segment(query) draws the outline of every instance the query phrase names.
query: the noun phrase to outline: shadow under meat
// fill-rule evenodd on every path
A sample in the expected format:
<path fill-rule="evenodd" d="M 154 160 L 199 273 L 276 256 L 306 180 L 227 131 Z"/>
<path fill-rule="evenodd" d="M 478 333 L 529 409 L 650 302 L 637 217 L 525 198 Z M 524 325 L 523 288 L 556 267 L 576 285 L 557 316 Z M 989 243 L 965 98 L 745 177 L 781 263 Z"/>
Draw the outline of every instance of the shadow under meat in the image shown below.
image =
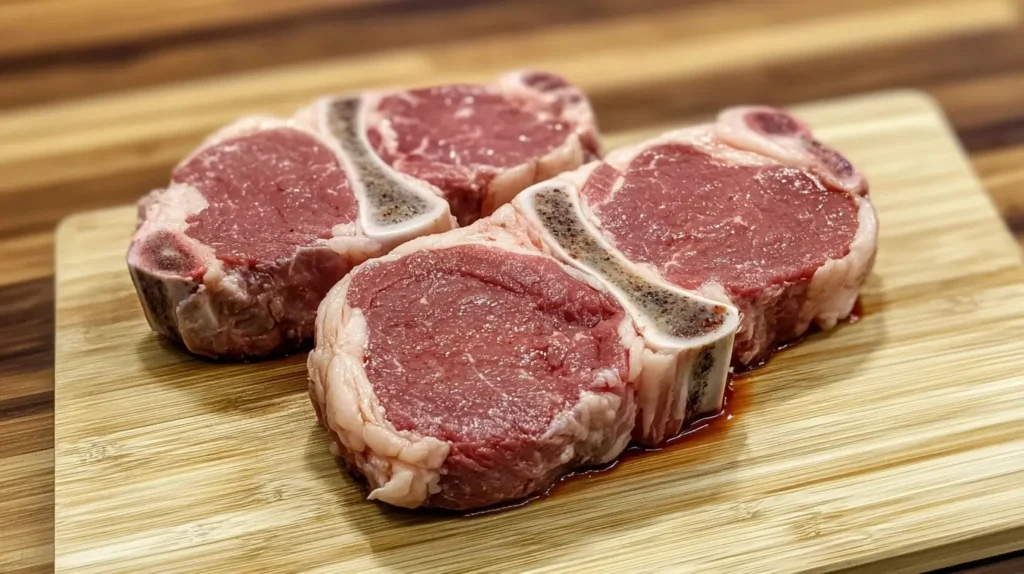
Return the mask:
<path fill-rule="evenodd" d="M 181 345 L 152 332 L 151 336 L 140 338 L 136 344 L 135 356 L 139 357 L 146 379 L 187 392 L 191 406 L 198 406 L 206 413 L 257 415 L 289 395 L 306 395 L 308 386 L 306 367 L 307 353 L 303 352 L 281 357 L 249 362 L 215 360 L 191 354 Z"/>

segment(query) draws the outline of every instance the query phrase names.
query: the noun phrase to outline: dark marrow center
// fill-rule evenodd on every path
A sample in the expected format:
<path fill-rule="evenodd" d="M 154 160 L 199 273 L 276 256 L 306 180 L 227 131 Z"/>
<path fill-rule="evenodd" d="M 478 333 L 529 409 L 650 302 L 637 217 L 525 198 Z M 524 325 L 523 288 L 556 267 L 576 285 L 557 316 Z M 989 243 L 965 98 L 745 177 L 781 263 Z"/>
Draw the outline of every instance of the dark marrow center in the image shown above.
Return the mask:
<path fill-rule="evenodd" d="M 273 262 L 293 257 L 297 247 L 317 244 L 318 239 L 330 238 L 333 225 L 353 222 L 357 214 L 357 203 L 346 176 L 334 153 L 311 135 L 289 127 L 255 132 L 255 133 L 223 141 L 204 150 L 174 171 L 173 182 L 192 185 L 206 198 L 208 205 L 203 211 L 188 218 L 187 235 L 214 248 L 217 257 L 225 262 L 242 265 Z"/>
<path fill-rule="evenodd" d="M 753 112 L 745 116 L 745 121 L 750 128 L 768 135 L 787 135 L 794 136 L 804 133 L 803 129 L 797 121 L 793 117 L 788 114 L 777 112 Z"/>
<path fill-rule="evenodd" d="M 673 283 L 692 290 L 709 281 L 716 281 L 732 294 L 754 294 L 773 284 L 809 279 L 826 260 L 845 257 L 857 230 L 857 207 L 853 198 L 844 192 L 831 189 L 803 171 L 780 166 L 745 166 L 726 164 L 688 145 L 666 144 L 647 149 L 634 158 L 623 174 L 606 163 L 597 168 L 585 184 L 583 194 L 606 232 L 628 259 L 654 265 Z M 622 187 L 612 193 L 617 181 Z"/>
<path fill-rule="evenodd" d="M 497 444 L 519 437 L 537 438 L 547 431 L 554 417 L 578 402 L 582 391 L 595 388 L 597 372 L 608 369 L 626 380 L 628 351 L 622 346 L 618 330 L 625 313 L 615 300 L 570 275 L 552 260 L 483 246 L 468 245 L 419 252 L 366 268 L 354 276 L 348 292 L 348 304 L 363 311 L 369 335 L 364 366 L 378 399 L 396 430 L 411 430 L 446 441 Z"/>

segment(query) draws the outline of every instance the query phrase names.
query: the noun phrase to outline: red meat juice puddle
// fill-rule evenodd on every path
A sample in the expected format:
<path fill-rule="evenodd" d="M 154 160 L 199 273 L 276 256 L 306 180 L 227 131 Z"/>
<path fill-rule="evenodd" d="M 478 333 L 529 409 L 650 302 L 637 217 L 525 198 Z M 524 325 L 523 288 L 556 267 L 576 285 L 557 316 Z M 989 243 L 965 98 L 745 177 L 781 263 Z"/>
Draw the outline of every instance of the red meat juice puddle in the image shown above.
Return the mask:
<path fill-rule="evenodd" d="M 457 511 L 441 509 L 418 509 L 414 511 L 399 509 L 391 510 L 398 513 L 413 512 L 418 515 L 429 514 L 445 517 L 471 518 L 521 507 L 535 501 L 558 496 L 560 486 L 565 483 L 594 480 L 625 466 L 635 459 L 663 452 L 691 448 L 720 438 L 729 431 L 732 421 L 746 410 L 748 397 L 747 392 L 755 371 L 764 365 L 775 355 L 802 342 L 808 336 L 820 331 L 813 323 L 806 333 L 793 340 L 778 344 L 758 363 L 746 366 L 731 375 L 727 385 L 722 411 L 693 421 L 674 437 L 655 447 L 631 443 L 616 460 L 604 465 L 579 469 L 563 476 L 544 492 L 527 498 L 469 511 Z M 864 316 L 862 301 L 858 298 L 846 323 L 855 324 Z"/>
<path fill-rule="evenodd" d="M 727 386 L 722 410 L 714 414 L 695 420 L 682 429 L 680 433 L 657 446 L 648 446 L 632 443 L 622 452 L 616 460 L 604 465 L 582 468 L 569 473 L 561 477 L 550 487 L 542 493 L 520 500 L 462 513 L 446 512 L 446 514 L 473 517 L 517 508 L 538 500 L 558 496 L 561 485 L 570 482 L 579 482 L 599 479 L 608 474 L 630 464 L 633 460 L 658 453 L 693 447 L 716 438 L 727 432 L 734 418 L 745 409 L 745 392 L 736 390 L 735 382 L 745 379 L 747 375 L 732 375 Z"/>

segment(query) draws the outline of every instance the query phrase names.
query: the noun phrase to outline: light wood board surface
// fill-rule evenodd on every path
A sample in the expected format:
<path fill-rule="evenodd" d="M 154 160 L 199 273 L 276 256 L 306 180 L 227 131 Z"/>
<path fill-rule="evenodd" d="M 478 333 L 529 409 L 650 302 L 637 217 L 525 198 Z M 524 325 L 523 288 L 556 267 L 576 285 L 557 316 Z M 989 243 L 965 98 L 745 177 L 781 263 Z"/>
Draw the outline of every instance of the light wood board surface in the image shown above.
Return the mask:
<path fill-rule="evenodd" d="M 922 570 L 1024 548 L 1024 276 L 1020 252 L 978 182 L 936 105 L 915 92 L 895 92 L 795 108 L 824 138 L 847 154 L 868 175 L 882 225 L 877 265 L 863 292 L 863 320 L 810 338 L 737 383 L 741 409 L 724 428 L 670 450 L 629 460 L 613 471 L 564 484 L 550 497 L 513 510 L 469 518 L 399 512 L 362 500 L 366 492 L 336 466 L 307 401 L 303 355 L 262 364 L 222 365 L 192 359 L 161 342 L 145 323 L 123 261 L 136 210 L 127 207 L 81 214 L 65 221 L 58 232 L 56 318 L 56 567 L 59 572 L 410 571 L 709 571 L 754 572 L 862 567 L 874 571 Z M 650 134 L 630 133 L 608 138 L 616 145 Z"/>

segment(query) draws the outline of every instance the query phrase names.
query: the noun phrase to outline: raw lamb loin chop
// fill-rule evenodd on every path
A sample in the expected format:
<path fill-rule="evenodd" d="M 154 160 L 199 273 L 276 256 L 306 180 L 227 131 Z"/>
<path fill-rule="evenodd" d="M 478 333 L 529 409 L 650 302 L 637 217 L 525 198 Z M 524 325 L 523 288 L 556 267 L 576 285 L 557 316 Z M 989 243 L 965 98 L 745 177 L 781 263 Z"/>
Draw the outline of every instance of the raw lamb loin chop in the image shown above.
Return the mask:
<path fill-rule="evenodd" d="M 762 360 L 776 344 L 792 340 L 804 333 L 813 321 L 826 330 L 851 313 L 861 285 L 873 265 L 877 239 L 877 221 L 864 178 L 837 152 L 814 138 L 806 126 L 786 112 L 762 106 L 724 110 L 715 124 L 674 131 L 635 146 L 614 151 L 603 160 L 561 175 L 537 187 L 559 189 L 580 201 L 594 233 L 605 238 L 627 259 L 680 287 L 739 308 L 742 321 L 735 340 L 734 364 L 749 365 Z"/>
<path fill-rule="evenodd" d="M 296 350 L 312 338 L 315 309 L 327 291 L 357 263 L 384 254 L 405 240 L 454 228 L 453 211 L 464 223 L 490 212 L 530 184 L 578 165 L 598 152 L 596 129 L 588 103 L 579 91 L 558 77 L 542 71 L 507 74 L 491 86 L 455 85 L 406 91 L 325 98 L 298 113 L 295 119 L 247 118 L 214 134 L 174 170 L 170 187 L 152 192 L 140 202 L 138 226 L 128 254 L 128 265 L 152 329 L 183 343 L 192 352 L 213 357 L 248 358 Z"/>
<path fill-rule="evenodd" d="M 412 237 L 451 229 L 454 223 L 446 203 L 427 184 L 399 175 L 366 151 L 346 157 L 337 143 L 293 122 L 268 118 L 248 118 L 217 133 L 174 169 L 170 187 L 152 192 L 140 202 L 138 225 L 127 256 L 129 268 L 151 328 L 183 344 L 192 352 L 212 357 L 246 358 L 296 350 L 312 337 L 314 313 L 323 295 L 355 265 Z M 358 166 L 358 171 L 346 168 L 347 162 Z"/>
<path fill-rule="evenodd" d="M 556 261 L 532 222 L 509 205 L 469 227 L 408 242 L 390 254 L 359 266 L 327 295 L 318 312 L 315 350 L 309 355 L 310 395 L 321 424 L 331 433 L 332 451 L 371 484 L 370 498 L 405 507 L 477 508 L 523 498 L 546 489 L 561 475 L 575 467 L 610 462 L 625 448 L 642 413 L 636 409 L 637 386 L 662 384 L 659 379 L 680 377 L 694 384 L 692 392 L 662 397 L 666 405 L 647 416 L 665 427 L 686 417 L 688 397 L 701 409 L 719 409 L 737 318 L 736 311 L 630 272 L 625 261 L 602 253 L 601 245 L 578 236 L 581 220 L 562 205 L 531 211 L 531 217 L 560 218 L 562 237 L 578 239 L 572 249 L 590 254 L 600 275 L 581 272 Z M 653 336 L 660 341 L 678 337 L 704 337 L 704 347 L 683 356 L 649 350 L 637 327 L 648 334 L 665 327 L 672 333 Z"/>

